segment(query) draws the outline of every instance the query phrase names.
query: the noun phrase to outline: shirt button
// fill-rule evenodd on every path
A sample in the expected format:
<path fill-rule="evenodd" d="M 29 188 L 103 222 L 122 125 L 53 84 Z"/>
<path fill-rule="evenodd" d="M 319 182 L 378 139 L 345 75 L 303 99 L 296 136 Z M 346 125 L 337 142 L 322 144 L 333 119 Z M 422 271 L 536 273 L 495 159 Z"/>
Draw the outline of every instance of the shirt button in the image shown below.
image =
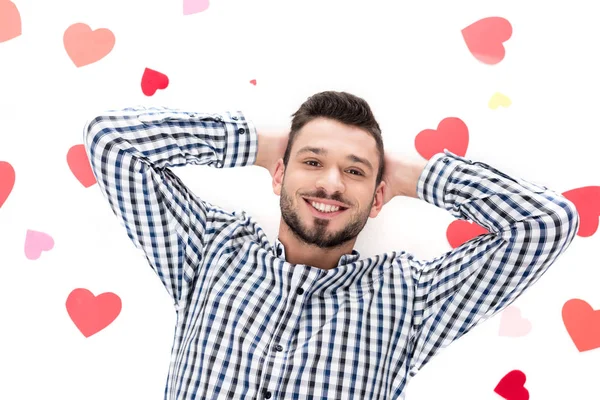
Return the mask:
<path fill-rule="evenodd" d="M 276 345 L 275 348 L 276 351 L 282 351 L 283 349 L 284 348 L 280 345 Z"/>
<path fill-rule="evenodd" d="M 282 254 L 281 249 L 277 249 L 277 255 L 280 256 L 281 256 L 281 252 Z"/>
<path fill-rule="evenodd" d="M 303 288 L 298 288 L 296 292 L 298 295 L 302 295 L 304 292 Z"/>
<path fill-rule="evenodd" d="M 264 392 L 264 397 L 268 399 L 271 397 L 271 392 L 267 391 Z"/>
<path fill-rule="evenodd" d="M 232 116 L 233 121 L 234 120 L 238 120 L 238 117 L 236 116 Z"/>
<path fill-rule="evenodd" d="M 243 134 L 245 133 L 245 129 L 243 128 L 239 128 L 241 129 L 238 129 L 237 133 L 239 134 Z"/>
<path fill-rule="evenodd" d="M 449 163 L 449 159 L 447 158 L 445 158 L 442 160 L 444 164 L 448 164 Z"/>
<path fill-rule="evenodd" d="M 216 121 L 218 122 L 222 122 L 222 118 L 220 117 L 216 117 Z"/>

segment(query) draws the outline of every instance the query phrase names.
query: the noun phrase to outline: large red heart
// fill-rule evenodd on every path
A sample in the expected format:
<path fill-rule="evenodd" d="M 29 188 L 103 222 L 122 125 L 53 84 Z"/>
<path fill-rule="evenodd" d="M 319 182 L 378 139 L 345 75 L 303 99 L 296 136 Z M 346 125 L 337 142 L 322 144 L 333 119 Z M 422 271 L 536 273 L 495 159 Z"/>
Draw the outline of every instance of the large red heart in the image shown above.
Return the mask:
<path fill-rule="evenodd" d="M 15 4 L 10 1 L 4 1 L 0 1 L 0 42 L 4 42 L 19 36 L 22 34 L 22 25 L 20 13 Z"/>
<path fill-rule="evenodd" d="M 93 185 L 97 182 L 92 170 L 84 145 L 80 144 L 81 145 L 75 145 L 70 148 L 67 154 L 67 162 L 70 169 L 73 174 L 83 186 L 87 188 Z"/>
<path fill-rule="evenodd" d="M 583 237 L 588 237 L 594 234 L 598 228 L 600 216 L 600 186 L 588 186 L 567 191 L 562 193 L 564 197 L 571 201 L 575 206 L 578 212 L 580 219 L 580 224 L 577 235 Z"/>
<path fill-rule="evenodd" d="M 63 36 L 63 41 L 66 52 L 70 58 L 77 67 L 81 67 L 98 61 L 111 52 L 115 43 L 115 35 L 108 29 L 102 28 L 92 31 L 88 25 L 83 23 L 75 23 L 68 27 Z"/>
<path fill-rule="evenodd" d="M 481 62 L 492 65 L 501 62 L 505 55 L 505 50 L 503 43 L 511 37 L 512 33 L 512 27 L 509 21 L 501 17 L 488 17 L 480 20 L 468 26 L 461 31 L 464 40 L 469 50 L 474 57 Z"/>
<path fill-rule="evenodd" d="M 437 130 L 431 129 L 422 130 L 415 138 L 415 147 L 418 153 L 423 157 L 428 160 L 434 155 L 446 149 L 457 155 L 464 157 L 468 148 L 469 134 L 467 126 L 461 119 L 454 117 L 449 117 L 442 120 L 437 126 Z"/>
<path fill-rule="evenodd" d="M 11 164 L 5 161 L 0 161 L 0 208 L 3 205 L 12 191 L 15 181 L 15 171 Z"/>
<path fill-rule="evenodd" d="M 529 392 L 524 386 L 526 379 L 525 374 L 521 371 L 517 370 L 513 370 L 503 377 L 493 391 L 508 400 L 529 400 Z"/>
<path fill-rule="evenodd" d="M 87 289 L 80 288 L 72 291 L 68 297 L 66 303 L 67 312 L 76 326 L 86 338 L 89 337 L 103 329 L 113 322 L 120 313 L 122 305 L 121 300 L 116 294 L 108 292 L 95 296 Z"/>
<path fill-rule="evenodd" d="M 578 299 L 571 299 L 565 303 L 562 309 L 562 314 L 563 322 L 570 336 L 579 352 L 600 348 L 600 310 L 593 310 L 591 306 L 585 301 Z"/>
<path fill-rule="evenodd" d="M 157 89 L 164 89 L 168 86 L 169 82 L 167 75 L 151 69 L 145 68 L 144 72 L 142 77 L 141 84 L 142 91 L 145 95 L 150 96 L 154 95 Z"/>
<path fill-rule="evenodd" d="M 468 241 L 480 235 L 489 233 L 489 231 L 481 226 L 479 224 L 464 220 L 455 220 L 449 224 L 446 233 L 446 235 L 448 242 L 452 248 L 456 248 Z"/>

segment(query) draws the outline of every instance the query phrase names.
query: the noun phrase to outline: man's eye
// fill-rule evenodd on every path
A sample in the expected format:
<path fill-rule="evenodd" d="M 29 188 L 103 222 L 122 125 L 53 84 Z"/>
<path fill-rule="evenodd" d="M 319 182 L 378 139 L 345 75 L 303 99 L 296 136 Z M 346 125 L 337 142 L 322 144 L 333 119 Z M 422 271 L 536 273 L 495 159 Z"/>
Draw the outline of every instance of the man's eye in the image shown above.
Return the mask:
<path fill-rule="evenodd" d="M 358 173 L 354 175 L 360 176 L 364 176 L 364 175 L 361 171 L 354 169 L 349 170 Z M 305 161 L 304 164 L 310 163 L 314 163 L 318 164 L 318 162 L 313 160 L 307 160 L 309 161 Z"/>

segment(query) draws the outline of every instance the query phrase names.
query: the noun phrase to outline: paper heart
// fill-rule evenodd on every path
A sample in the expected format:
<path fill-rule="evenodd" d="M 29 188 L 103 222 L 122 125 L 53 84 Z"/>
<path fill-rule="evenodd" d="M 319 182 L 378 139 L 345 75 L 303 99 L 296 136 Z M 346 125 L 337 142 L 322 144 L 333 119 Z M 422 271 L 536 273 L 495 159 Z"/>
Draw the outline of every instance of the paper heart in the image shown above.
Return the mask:
<path fill-rule="evenodd" d="M 1 0 L 0 3 L 0 43 L 10 40 L 19 36 L 22 34 L 22 25 L 20 13 L 15 4 L 10 1 Z"/>
<path fill-rule="evenodd" d="M 499 334 L 501 336 L 519 337 L 527 335 L 531 330 L 532 326 L 530 321 L 526 319 L 521 316 L 521 311 L 517 307 L 513 306 L 508 306 L 501 315 Z"/>
<path fill-rule="evenodd" d="M 81 67 L 98 61 L 103 58 L 111 52 L 115 43 L 115 36 L 109 29 L 101 28 L 92 31 L 88 25 L 83 23 L 76 23 L 67 28 L 63 36 L 63 41 L 66 52 L 70 58 L 77 67 Z"/>
<path fill-rule="evenodd" d="M 586 302 L 580 299 L 571 299 L 565 303 L 562 309 L 562 316 L 565 327 L 577 349 L 581 352 L 600 348 L 600 310 L 593 310 L 591 306 Z"/>
<path fill-rule="evenodd" d="M 24 249 L 26 257 L 31 260 L 37 260 L 41 255 L 42 251 L 47 251 L 51 250 L 54 246 L 54 241 L 52 237 L 46 233 L 32 230 L 27 230 Z"/>
<path fill-rule="evenodd" d="M 496 109 L 500 106 L 505 107 L 509 107 L 512 103 L 512 101 L 508 97 L 501 93 L 497 92 L 490 99 L 488 103 L 488 107 L 491 109 Z"/>
<path fill-rule="evenodd" d="M 11 193 L 15 183 L 15 171 L 11 164 L 5 161 L 0 161 L 0 208 L 1 208 Z"/>
<path fill-rule="evenodd" d="M 84 187 L 87 188 L 93 185 L 97 182 L 92 170 L 84 145 L 80 144 L 81 145 L 75 145 L 70 148 L 67 154 L 67 162 L 70 169 L 73 174 Z"/>
<path fill-rule="evenodd" d="M 113 322 L 120 313 L 122 306 L 121 299 L 116 294 L 109 292 L 95 296 L 87 289 L 79 288 L 72 291 L 68 297 L 66 303 L 67 311 L 72 321 L 83 335 L 87 338 L 105 328 Z"/>
<path fill-rule="evenodd" d="M 183 3 L 183 14 L 185 15 L 189 15 L 204 11 L 209 7 L 209 0 L 184 0 Z"/>
<path fill-rule="evenodd" d="M 253 79 L 249 81 L 251 82 L 250 83 L 256 86 L 257 81 L 255 80 L 257 79 Z"/>
<path fill-rule="evenodd" d="M 529 392 L 524 386 L 526 379 L 525 374 L 521 371 L 517 370 L 513 370 L 503 377 L 493 391 L 507 400 L 529 400 Z"/>
<path fill-rule="evenodd" d="M 488 17 L 480 20 L 468 26 L 461 31 L 464 40 L 469 50 L 474 57 L 481 62 L 492 65 L 501 62 L 505 55 L 505 49 L 503 43 L 512 37 L 512 27 L 509 21 L 501 17 Z"/>
<path fill-rule="evenodd" d="M 446 237 L 450 246 L 456 248 L 470 240 L 480 235 L 489 233 L 489 231 L 476 223 L 464 220 L 455 220 L 449 224 L 446 233 Z"/>
<path fill-rule="evenodd" d="M 421 131 L 415 138 L 415 147 L 418 153 L 423 157 L 428 160 L 434 155 L 446 149 L 460 156 L 464 157 L 468 148 L 469 134 L 467 126 L 461 119 L 454 117 L 449 117 L 442 120 L 438 125 L 436 130 L 432 129 L 426 129 Z"/>
<path fill-rule="evenodd" d="M 164 89 L 168 87 L 169 83 L 169 78 L 164 74 L 154 70 L 147 68 L 145 68 L 142 78 L 141 83 L 142 92 L 147 96 L 153 96 L 158 89 Z"/>
<path fill-rule="evenodd" d="M 570 190 L 562 193 L 564 197 L 571 201 L 575 206 L 580 218 L 580 224 L 577 235 L 581 237 L 588 237 L 593 235 L 598 229 L 600 214 L 600 186 L 588 186 Z"/>

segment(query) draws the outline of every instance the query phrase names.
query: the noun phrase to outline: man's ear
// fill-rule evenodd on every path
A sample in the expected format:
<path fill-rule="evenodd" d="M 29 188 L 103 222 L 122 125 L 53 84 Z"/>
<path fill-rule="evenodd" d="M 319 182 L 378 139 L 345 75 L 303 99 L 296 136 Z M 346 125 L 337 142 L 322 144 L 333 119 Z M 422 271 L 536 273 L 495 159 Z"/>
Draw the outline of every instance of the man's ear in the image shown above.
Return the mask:
<path fill-rule="evenodd" d="M 273 191 L 276 195 L 280 196 L 281 195 L 281 191 L 283 180 L 283 176 L 285 171 L 285 167 L 283 161 L 283 159 L 279 159 L 276 164 L 276 166 L 273 175 L 272 181 Z"/>
<path fill-rule="evenodd" d="M 386 181 L 381 181 L 376 190 L 374 196 L 374 200 L 369 217 L 374 218 L 378 215 L 382 208 L 384 204 L 384 188 L 387 190 L 389 188 L 385 188 L 386 183 L 384 182 Z"/>

